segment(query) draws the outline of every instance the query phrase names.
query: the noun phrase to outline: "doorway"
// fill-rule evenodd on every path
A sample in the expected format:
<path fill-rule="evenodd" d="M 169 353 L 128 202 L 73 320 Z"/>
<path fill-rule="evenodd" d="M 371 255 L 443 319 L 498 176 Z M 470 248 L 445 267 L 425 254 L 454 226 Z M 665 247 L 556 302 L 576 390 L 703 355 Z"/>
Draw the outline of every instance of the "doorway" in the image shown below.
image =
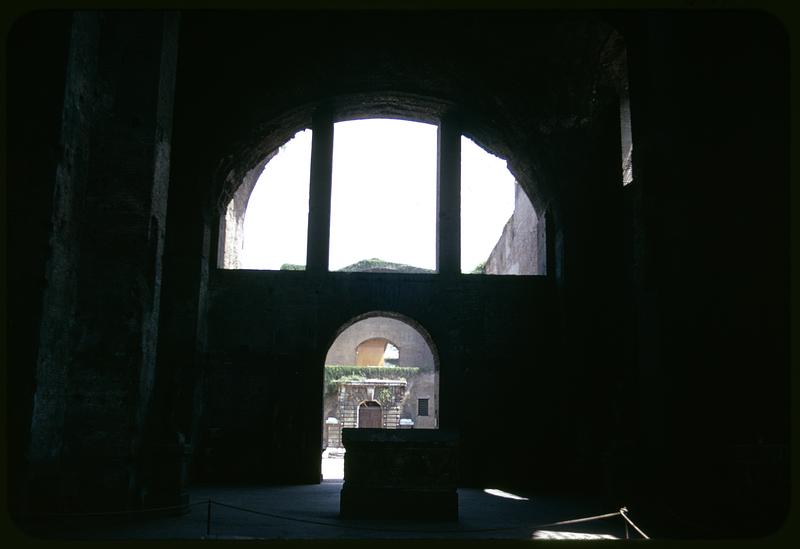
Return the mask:
<path fill-rule="evenodd" d="M 414 320 L 397 313 L 385 311 L 373 311 L 351 319 L 340 328 L 331 342 L 324 364 L 324 385 L 322 419 L 322 476 L 324 480 L 343 479 L 343 460 L 345 452 L 341 439 L 343 429 L 355 428 L 404 429 L 438 429 L 438 402 L 439 368 L 438 353 L 427 331 Z"/>
<path fill-rule="evenodd" d="M 383 428 L 383 413 L 381 405 L 375 401 L 365 401 L 360 404 L 358 410 L 358 417 L 357 424 L 358 428 Z"/>

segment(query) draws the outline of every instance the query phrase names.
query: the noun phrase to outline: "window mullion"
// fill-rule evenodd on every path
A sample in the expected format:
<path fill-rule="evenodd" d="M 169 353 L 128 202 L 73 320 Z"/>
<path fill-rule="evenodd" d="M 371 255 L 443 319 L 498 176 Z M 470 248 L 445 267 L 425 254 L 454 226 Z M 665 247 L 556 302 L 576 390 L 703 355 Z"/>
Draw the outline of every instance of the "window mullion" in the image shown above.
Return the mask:
<path fill-rule="evenodd" d="M 460 236 L 461 226 L 460 216 L 461 178 L 460 171 L 461 167 L 460 148 L 461 132 L 460 123 L 455 115 L 446 115 L 440 121 L 438 132 L 437 169 L 437 215 L 436 256 L 437 272 L 446 275 L 454 275 L 460 273 L 461 240 Z"/>
<path fill-rule="evenodd" d="M 306 270 L 312 272 L 327 272 L 329 263 L 329 248 L 333 145 L 333 113 L 331 109 L 323 107 L 317 110 L 312 118 L 312 142 L 310 176 L 308 223 L 307 258 Z"/>

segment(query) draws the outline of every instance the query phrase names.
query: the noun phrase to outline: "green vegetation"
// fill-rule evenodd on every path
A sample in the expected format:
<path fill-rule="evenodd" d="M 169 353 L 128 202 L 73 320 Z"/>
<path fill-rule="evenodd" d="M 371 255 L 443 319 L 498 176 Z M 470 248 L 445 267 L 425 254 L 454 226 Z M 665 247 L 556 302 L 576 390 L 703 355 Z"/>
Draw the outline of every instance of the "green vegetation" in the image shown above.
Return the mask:
<path fill-rule="evenodd" d="M 362 381 L 368 379 L 391 379 L 406 380 L 419 372 L 419 368 L 415 367 L 375 366 L 331 365 L 326 365 L 324 381 L 326 393 L 332 393 L 337 389 L 338 383 L 349 381 Z"/>
<path fill-rule="evenodd" d="M 485 274 L 486 266 L 486 261 L 480 263 L 472 270 L 470 274 Z"/>
<path fill-rule="evenodd" d="M 378 393 L 376 396 L 377 401 L 383 406 L 386 407 L 390 406 L 394 400 L 394 395 L 393 391 L 388 388 L 384 387 L 378 391 Z"/>
<path fill-rule="evenodd" d="M 339 269 L 340 272 L 389 272 L 412 273 L 434 273 L 434 270 L 397 263 L 390 262 L 376 258 L 372 258 L 359 261 L 346 267 Z"/>
<path fill-rule="evenodd" d="M 285 263 L 281 265 L 280 270 L 302 271 L 306 270 L 305 269 L 305 265 L 292 264 L 288 263 Z"/>

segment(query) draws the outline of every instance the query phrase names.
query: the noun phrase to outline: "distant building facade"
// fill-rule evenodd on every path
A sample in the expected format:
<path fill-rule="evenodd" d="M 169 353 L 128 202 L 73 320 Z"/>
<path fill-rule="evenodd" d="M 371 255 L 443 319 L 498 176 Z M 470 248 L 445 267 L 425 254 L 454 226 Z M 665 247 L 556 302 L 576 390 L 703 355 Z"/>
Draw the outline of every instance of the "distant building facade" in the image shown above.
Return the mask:
<path fill-rule="evenodd" d="M 388 429 L 405 428 L 437 428 L 438 424 L 436 365 L 433 351 L 421 333 L 405 322 L 390 317 L 376 316 L 357 321 L 339 335 L 331 346 L 326 357 L 326 365 L 350 365 L 362 367 L 378 366 L 419 368 L 417 374 L 399 379 L 382 379 L 377 369 L 373 378 L 367 370 L 362 379 L 336 382 L 336 390 L 327 390 L 324 401 L 324 444 L 329 447 L 339 447 L 341 427 L 376 427 Z M 383 360 L 388 344 L 397 348 L 398 354 L 396 358 Z"/>

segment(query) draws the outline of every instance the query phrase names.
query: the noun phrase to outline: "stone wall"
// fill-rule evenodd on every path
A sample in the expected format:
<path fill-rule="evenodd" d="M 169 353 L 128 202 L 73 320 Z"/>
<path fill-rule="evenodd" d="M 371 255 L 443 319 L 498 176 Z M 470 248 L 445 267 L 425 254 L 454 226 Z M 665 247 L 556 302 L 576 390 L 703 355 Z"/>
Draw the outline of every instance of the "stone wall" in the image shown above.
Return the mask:
<path fill-rule="evenodd" d="M 413 421 L 412 429 L 434 429 L 438 427 L 438 391 L 437 374 L 433 372 L 421 372 L 401 382 L 387 381 L 383 384 L 362 382 L 341 382 L 338 390 L 326 392 L 323 403 L 323 425 L 330 418 L 336 418 L 343 427 L 356 427 L 354 407 L 364 400 L 376 400 L 375 395 L 381 388 L 391 386 L 393 391 L 401 389 L 391 407 L 392 417 L 384 416 L 386 428 L 397 428 L 401 418 Z M 428 399 L 428 415 L 419 415 L 418 399 Z M 327 441 L 327 434 L 322 438 Z"/>
<path fill-rule="evenodd" d="M 358 409 L 360 404 L 365 401 L 376 401 L 381 405 L 382 417 L 382 427 L 388 429 L 396 429 L 399 423 L 401 407 L 406 395 L 406 383 L 398 380 L 370 380 L 359 382 L 347 382 L 340 385 L 338 392 L 338 407 L 340 424 L 344 428 L 358 427 Z"/>
<path fill-rule="evenodd" d="M 424 429 L 437 428 L 438 405 L 436 395 L 437 388 L 435 379 L 437 374 L 433 373 L 421 373 L 412 377 L 408 381 L 406 398 L 403 402 L 401 417 L 414 420 L 414 429 Z M 418 399 L 425 398 L 429 401 L 428 416 L 420 416 L 418 413 Z"/>
<path fill-rule="evenodd" d="M 327 273 L 314 291 L 309 291 L 307 273 L 287 271 L 216 270 L 210 290 L 208 388 L 197 457 L 197 481 L 314 482 L 318 481 L 324 417 L 334 408 L 330 402 L 323 405 L 323 368 L 330 343 L 341 326 L 366 311 L 394 311 L 418 321 L 428 331 L 439 352 L 438 427 L 460 432 L 464 454 L 462 473 L 469 482 L 482 482 L 481 478 L 500 478 L 520 473 L 515 456 L 531 456 L 525 467 L 566 451 L 570 444 L 568 423 L 570 402 L 559 392 L 545 389 L 566 385 L 566 372 L 555 363 L 559 323 L 550 280 L 543 277 L 461 277 L 455 280 L 436 275 L 409 274 Z M 530 430 L 530 417 L 537 417 L 536 446 L 547 447 L 531 454 L 534 438 L 516 436 L 519 431 Z M 425 396 L 432 384 L 428 376 L 418 387 L 409 386 L 410 395 Z M 534 400 L 517 390 L 532 387 L 542 388 Z M 504 410 L 503 422 L 484 414 L 486 409 Z M 515 382 L 510 386 L 498 372 L 513 371 Z M 203 449 L 213 445 L 213 458 Z M 531 362 L 531 349 L 536 349 L 536 360 Z M 502 440 L 500 453 L 496 440 Z"/>
<path fill-rule="evenodd" d="M 515 183 L 515 210 L 504 227 L 502 234 L 492 251 L 485 265 L 486 274 L 530 275 L 537 274 L 544 274 L 544 265 L 540 265 L 539 244 L 544 245 L 543 235 L 539 236 L 539 221 L 535 211 L 528 197 L 519 185 Z"/>
<path fill-rule="evenodd" d="M 179 15 L 165 12 L 78 12 L 71 16 L 69 46 L 63 59 L 66 69 L 60 91 L 58 140 L 45 155 L 55 161 L 48 186 L 49 237 L 43 274 L 39 321 L 36 337 L 35 393 L 31 394 L 28 453 L 29 509 L 50 510 L 66 504 L 76 511 L 142 506 L 148 494 L 159 490 L 151 482 L 147 461 L 155 435 L 146 428 L 154 398 L 161 290 L 162 264 L 170 170 Z M 62 16 L 39 12 L 31 20 L 58 22 L 57 34 L 63 33 Z M 23 55 L 28 44 L 14 54 Z"/>
<path fill-rule="evenodd" d="M 435 362 L 433 353 L 424 338 L 415 328 L 400 320 L 384 316 L 374 316 L 356 322 L 346 328 L 336 337 L 325 358 L 325 364 L 340 364 L 344 365 L 357 364 L 356 349 L 361 343 L 374 338 L 385 338 L 399 349 L 398 366 L 409 366 L 418 367 L 425 371 L 433 370 Z"/>

